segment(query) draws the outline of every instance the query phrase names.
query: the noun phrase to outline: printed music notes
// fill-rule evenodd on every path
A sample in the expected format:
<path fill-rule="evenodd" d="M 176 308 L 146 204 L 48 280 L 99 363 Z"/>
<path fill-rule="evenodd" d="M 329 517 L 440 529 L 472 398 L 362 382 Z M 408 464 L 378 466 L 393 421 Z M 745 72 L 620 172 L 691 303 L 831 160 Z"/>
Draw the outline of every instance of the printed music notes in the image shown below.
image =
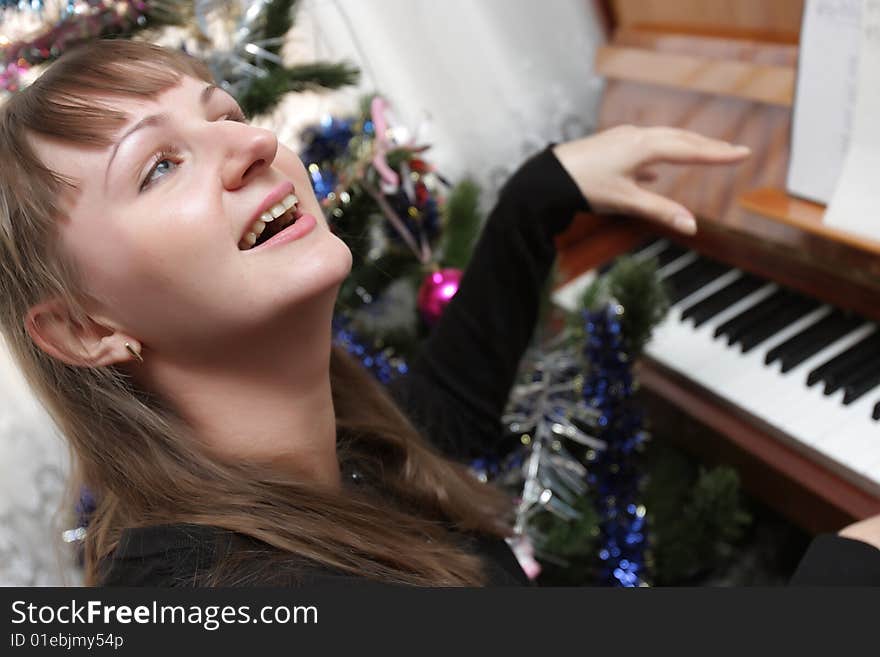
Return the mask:
<path fill-rule="evenodd" d="M 788 193 L 825 204 L 830 201 L 847 152 L 857 85 L 862 0 L 807 0 L 804 9 L 799 51 L 797 84 L 793 113 L 791 154 L 787 183 Z"/>
<path fill-rule="evenodd" d="M 855 233 L 874 240 L 880 240 L 880 0 L 863 0 L 861 10 L 858 68 L 856 98 L 848 147 L 841 172 L 824 217 L 824 224 Z M 818 158 L 816 166 L 822 166 L 822 159 Z"/>

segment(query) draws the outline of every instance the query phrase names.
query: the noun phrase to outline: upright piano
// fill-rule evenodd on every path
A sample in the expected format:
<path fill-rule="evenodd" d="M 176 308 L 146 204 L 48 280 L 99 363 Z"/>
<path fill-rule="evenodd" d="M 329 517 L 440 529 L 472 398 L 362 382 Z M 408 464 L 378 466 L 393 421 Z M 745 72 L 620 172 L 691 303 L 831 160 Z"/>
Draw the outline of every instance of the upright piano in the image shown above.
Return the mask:
<path fill-rule="evenodd" d="M 797 0 L 609 0 L 594 3 L 606 24 L 608 40 L 597 52 L 595 68 L 605 81 L 597 129 L 623 124 L 677 126 L 750 147 L 753 155 L 738 167 L 658 167 L 656 180 L 649 187 L 686 205 L 698 218 L 699 234 L 689 239 L 632 218 L 579 215 L 558 241 L 560 286 L 575 286 L 579 277 L 623 252 L 657 259 L 673 296 L 671 312 L 657 329 L 638 367 L 645 395 L 711 431 L 698 433 L 667 427 L 665 432 L 705 459 L 736 464 L 746 489 L 810 532 L 835 531 L 846 524 L 880 512 L 880 243 L 826 226 L 822 221 L 824 206 L 790 196 L 785 189 L 803 1 Z"/>

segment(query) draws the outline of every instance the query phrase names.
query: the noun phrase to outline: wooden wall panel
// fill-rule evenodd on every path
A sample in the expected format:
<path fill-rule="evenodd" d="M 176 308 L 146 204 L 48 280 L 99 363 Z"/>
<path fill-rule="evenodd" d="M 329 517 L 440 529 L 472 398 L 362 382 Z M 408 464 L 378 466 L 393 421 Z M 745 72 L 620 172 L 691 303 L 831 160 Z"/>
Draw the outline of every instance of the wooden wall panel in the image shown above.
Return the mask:
<path fill-rule="evenodd" d="M 626 27 L 652 25 L 674 25 L 681 28 L 711 34 L 745 33 L 771 40 L 797 42 L 803 13 L 803 0 L 611 0 L 610 4 L 613 21 L 617 27 Z"/>

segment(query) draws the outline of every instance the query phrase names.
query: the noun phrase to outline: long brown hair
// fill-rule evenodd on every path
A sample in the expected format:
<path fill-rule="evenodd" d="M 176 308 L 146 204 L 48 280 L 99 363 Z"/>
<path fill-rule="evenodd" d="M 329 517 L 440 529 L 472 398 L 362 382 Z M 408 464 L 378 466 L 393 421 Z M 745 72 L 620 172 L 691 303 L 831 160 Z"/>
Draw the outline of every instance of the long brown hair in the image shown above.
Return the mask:
<path fill-rule="evenodd" d="M 77 184 L 46 167 L 35 154 L 28 136 L 34 134 L 88 148 L 106 148 L 127 117 L 111 105 L 114 96 L 154 97 L 186 75 L 213 82 L 204 64 L 182 53 L 141 42 L 104 39 L 66 53 L 27 89 L 12 96 L 0 111 L 0 163 L 0 187 L 0 325 L 10 351 L 30 385 L 70 443 L 77 480 L 88 485 L 99 501 L 85 538 L 86 583 L 101 584 L 101 562 L 114 551 L 124 528 L 170 523 L 189 523 L 218 527 L 260 542 L 273 563 L 309 563 L 382 581 L 423 585 L 476 585 L 486 582 L 481 559 L 463 549 L 452 529 L 506 536 L 510 531 L 503 520 L 511 505 L 503 493 L 473 478 L 462 465 L 443 458 L 414 428 L 381 385 L 338 346 L 332 349 L 330 369 L 340 462 L 354 466 L 377 482 L 374 495 L 330 492 L 268 468 L 220 462 L 206 453 L 169 401 L 139 386 L 121 367 L 74 367 L 48 356 L 32 342 L 23 322 L 29 308 L 44 299 L 58 297 L 66 301 L 72 321 L 85 322 L 85 298 L 78 269 L 59 247 L 55 224 L 62 215 L 59 197 Z M 233 554 L 199 580 L 204 583 L 246 583 L 237 568 L 247 556 Z"/>

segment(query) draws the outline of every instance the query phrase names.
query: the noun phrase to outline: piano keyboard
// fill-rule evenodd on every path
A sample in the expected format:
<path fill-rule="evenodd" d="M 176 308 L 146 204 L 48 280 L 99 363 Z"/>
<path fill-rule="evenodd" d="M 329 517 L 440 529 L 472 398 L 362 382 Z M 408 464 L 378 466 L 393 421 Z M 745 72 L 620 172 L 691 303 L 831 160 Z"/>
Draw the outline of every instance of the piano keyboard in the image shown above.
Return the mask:
<path fill-rule="evenodd" d="M 670 289 L 672 305 L 669 314 L 655 330 L 644 354 L 785 434 L 791 444 L 823 460 L 848 479 L 870 492 L 880 492 L 880 335 L 877 324 L 687 250 L 665 240 L 658 240 L 635 253 L 638 258 L 656 257 L 660 266 L 659 273 Z M 588 273 L 556 291 L 553 299 L 560 305 L 573 310 L 574 301 L 593 275 Z"/>

